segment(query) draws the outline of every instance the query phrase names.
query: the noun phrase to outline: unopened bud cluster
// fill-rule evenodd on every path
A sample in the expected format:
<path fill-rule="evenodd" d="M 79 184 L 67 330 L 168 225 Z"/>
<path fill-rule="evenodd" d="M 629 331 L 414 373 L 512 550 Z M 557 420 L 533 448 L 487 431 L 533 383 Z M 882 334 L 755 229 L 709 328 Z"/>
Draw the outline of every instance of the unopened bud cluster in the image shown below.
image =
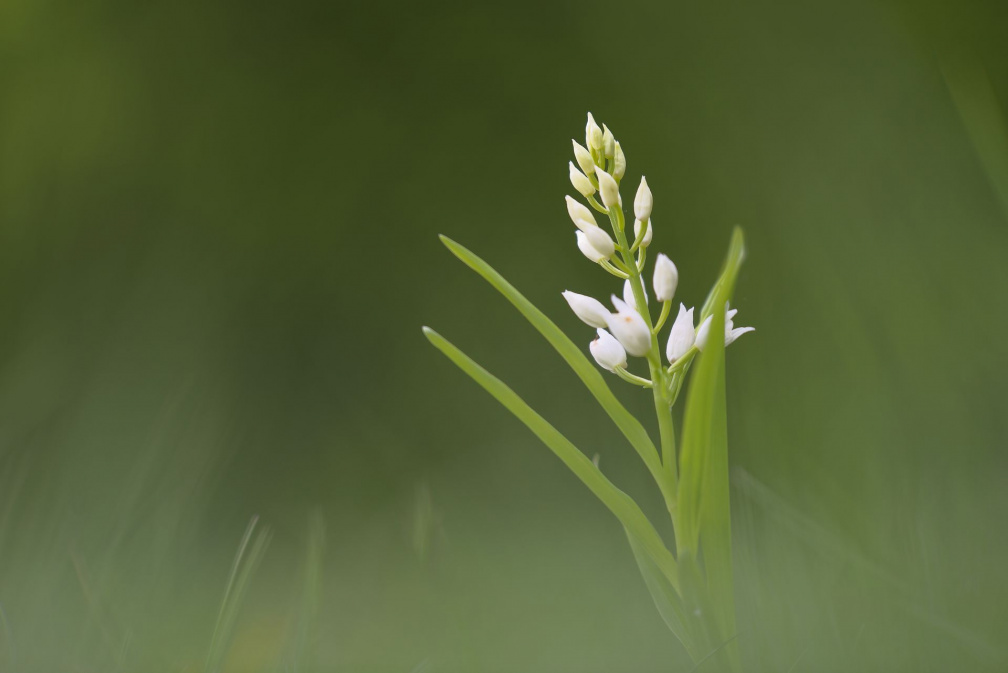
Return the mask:
<path fill-rule="evenodd" d="M 624 281 L 622 297 L 612 295 L 613 312 L 595 298 L 567 291 L 562 294 L 574 312 L 585 323 L 597 329 L 597 337 L 590 343 L 590 351 L 600 366 L 635 383 L 651 386 L 656 382 L 626 373 L 627 355 L 647 358 L 652 367 L 652 379 L 680 370 L 696 352 L 702 351 L 708 341 L 712 315 L 707 315 L 699 327 L 695 326 L 694 309 L 680 303 L 664 350 L 669 372 L 655 371 L 654 365 L 660 365 L 658 335 L 671 310 L 679 279 L 677 267 L 667 255 L 659 254 L 655 260 L 651 285 L 654 300 L 661 312 L 656 323 L 651 320 L 648 291 L 642 280 L 647 251 L 653 239 L 652 213 L 653 196 L 646 179 L 642 177 L 633 200 L 633 238 L 627 238 L 619 186 L 628 166 L 622 148 L 607 125 L 600 127 L 589 112 L 585 132 L 585 144 L 572 140 L 574 160 L 569 163 L 570 181 L 575 190 L 587 201 L 591 208 L 570 196 L 566 197 L 567 212 L 575 227 L 578 249 L 590 260 Z M 725 346 L 729 345 L 753 327 L 734 327 L 733 319 L 738 311 L 725 306 Z M 606 215 L 611 224 L 611 234 L 600 227 L 592 211 Z"/>

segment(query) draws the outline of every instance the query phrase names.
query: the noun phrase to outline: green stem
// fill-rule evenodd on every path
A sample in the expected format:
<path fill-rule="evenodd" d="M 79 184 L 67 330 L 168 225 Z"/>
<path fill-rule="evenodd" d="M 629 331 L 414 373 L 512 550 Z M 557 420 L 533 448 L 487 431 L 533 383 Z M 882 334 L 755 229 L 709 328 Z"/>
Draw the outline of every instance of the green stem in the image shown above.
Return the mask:
<path fill-rule="evenodd" d="M 635 252 L 640 246 L 642 244 L 649 226 L 649 220 L 644 220 L 639 233 L 636 237 L 631 247 L 631 252 Z"/>
<path fill-rule="evenodd" d="M 672 301 L 665 301 L 663 304 L 659 318 L 654 327 L 655 334 L 659 333 L 667 319 L 670 313 Z"/>
<path fill-rule="evenodd" d="M 586 199 L 593 208 L 597 211 L 604 214 L 608 214 L 608 210 L 595 199 L 594 195 L 586 197 Z M 597 187 L 597 183 L 595 186 Z"/>
<path fill-rule="evenodd" d="M 653 383 L 649 380 L 633 374 L 621 367 L 617 367 L 612 371 L 624 380 L 630 383 L 646 388 L 653 388 Z"/>
<path fill-rule="evenodd" d="M 625 280 L 625 279 L 629 278 L 629 274 L 617 268 L 611 264 L 609 261 L 603 260 L 599 262 L 600 266 L 613 275 L 620 278 Z"/>
<path fill-rule="evenodd" d="M 626 266 L 630 270 L 629 279 L 637 309 L 651 331 L 651 347 L 646 357 L 650 371 L 656 412 L 658 419 L 663 467 L 664 483 L 660 484 L 674 528 L 678 530 L 676 525 L 677 519 L 676 494 L 678 486 L 678 474 L 674 428 L 668 391 L 668 377 L 662 364 L 657 336 L 647 306 L 640 272 L 626 237 L 622 209 L 613 207 L 609 214 L 613 231 L 617 241 L 619 252 Z"/>

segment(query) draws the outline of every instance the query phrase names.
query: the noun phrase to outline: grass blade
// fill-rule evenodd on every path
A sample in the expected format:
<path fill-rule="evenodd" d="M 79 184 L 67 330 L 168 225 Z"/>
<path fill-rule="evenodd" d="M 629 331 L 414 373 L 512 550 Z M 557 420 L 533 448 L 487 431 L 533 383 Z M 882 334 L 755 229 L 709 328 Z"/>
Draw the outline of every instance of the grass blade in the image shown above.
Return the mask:
<path fill-rule="evenodd" d="M 528 427 L 603 503 L 619 520 L 661 572 L 674 589 L 678 590 L 678 574 L 675 560 L 648 519 L 633 500 L 618 488 L 575 446 L 504 383 L 494 376 L 433 330 L 424 326 L 423 331 L 430 342 Z"/>
<path fill-rule="evenodd" d="M 514 305 L 519 311 L 546 339 L 577 375 L 639 454 L 669 503 L 673 495 L 669 489 L 657 449 L 643 426 L 616 398 L 595 365 L 584 354 L 554 323 L 486 262 L 463 246 L 443 235 L 439 238 L 453 254 L 482 277 Z"/>
<path fill-rule="evenodd" d="M 325 544 L 325 524 L 321 512 L 317 510 L 310 515 L 308 529 L 308 541 L 303 573 L 302 591 L 294 619 L 294 628 L 286 661 L 283 669 L 285 673 L 293 673 L 311 669 L 311 653 L 322 590 L 322 567 Z"/>
<path fill-rule="evenodd" d="M 234 560 L 212 638 L 205 669 L 206 673 L 216 673 L 220 670 L 227 652 L 242 600 L 250 582 L 263 556 L 270 539 L 270 531 L 264 528 L 256 531 L 259 516 L 254 516 L 250 521 L 240 544 Z"/>

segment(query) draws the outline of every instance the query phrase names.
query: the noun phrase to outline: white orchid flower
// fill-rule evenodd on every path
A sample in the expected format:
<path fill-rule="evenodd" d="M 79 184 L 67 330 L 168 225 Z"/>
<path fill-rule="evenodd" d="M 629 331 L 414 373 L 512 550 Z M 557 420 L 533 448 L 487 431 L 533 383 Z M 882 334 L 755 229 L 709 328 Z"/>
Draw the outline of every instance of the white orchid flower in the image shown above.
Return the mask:
<path fill-rule="evenodd" d="M 623 346 L 629 354 L 640 357 L 645 356 L 651 349 L 651 332 L 642 316 L 635 309 L 614 294 L 611 299 L 618 312 L 608 315 L 607 322 L 609 330 Z"/>

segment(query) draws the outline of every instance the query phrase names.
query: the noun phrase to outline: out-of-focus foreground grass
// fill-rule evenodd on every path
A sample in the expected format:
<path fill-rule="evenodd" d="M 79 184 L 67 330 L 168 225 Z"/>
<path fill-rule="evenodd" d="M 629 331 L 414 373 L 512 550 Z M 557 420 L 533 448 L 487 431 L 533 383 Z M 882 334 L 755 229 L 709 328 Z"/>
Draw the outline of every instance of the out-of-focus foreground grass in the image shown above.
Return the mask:
<path fill-rule="evenodd" d="M 729 349 L 728 389 L 740 650 L 751 671 L 997 671 L 1008 666 L 1005 555 L 1008 328 L 1008 218 L 1006 21 L 1004 3 L 512 3 L 499 7 L 467 3 L 0 2 L 0 671 L 203 670 L 238 544 L 253 515 L 269 540 L 211 657 L 228 671 L 689 671 L 692 666 L 655 611 L 617 524 L 544 448 L 426 346 L 418 325 L 428 321 L 505 379 L 635 496 L 647 494 L 647 474 L 574 377 L 507 305 L 439 248 L 435 233 L 446 232 L 484 256 L 571 334 L 585 333 L 559 296 L 564 288 L 602 296 L 613 290 L 577 252 L 563 206 L 570 144 L 591 108 L 625 143 L 630 177 L 645 173 L 656 197 L 656 245 L 679 264 L 683 301 L 701 303 L 734 224 L 745 226 L 750 249 L 735 301 L 757 332 Z M 629 408 L 647 414 L 647 395 L 618 386 Z"/>

